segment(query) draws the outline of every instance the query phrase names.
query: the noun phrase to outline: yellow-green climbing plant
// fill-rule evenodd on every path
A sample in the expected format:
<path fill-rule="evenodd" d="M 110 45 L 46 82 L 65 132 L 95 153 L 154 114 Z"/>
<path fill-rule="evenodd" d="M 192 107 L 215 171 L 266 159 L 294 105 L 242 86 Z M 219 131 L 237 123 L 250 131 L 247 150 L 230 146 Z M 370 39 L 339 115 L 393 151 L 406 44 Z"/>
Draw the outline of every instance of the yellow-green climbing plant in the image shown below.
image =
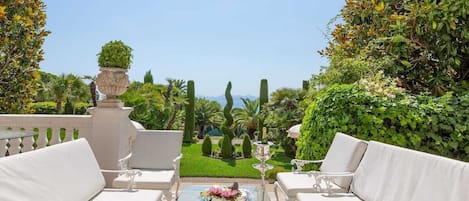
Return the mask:
<path fill-rule="evenodd" d="M 39 0 L 5 0 L 0 2 L 0 113 L 25 113 L 27 109 L 27 105 L 31 102 L 37 88 L 37 82 L 40 78 L 39 71 L 39 63 L 43 58 L 43 52 L 42 47 L 45 37 L 50 33 L 44 29 L 46 22 L 45 6 L 43 2 Z"/>

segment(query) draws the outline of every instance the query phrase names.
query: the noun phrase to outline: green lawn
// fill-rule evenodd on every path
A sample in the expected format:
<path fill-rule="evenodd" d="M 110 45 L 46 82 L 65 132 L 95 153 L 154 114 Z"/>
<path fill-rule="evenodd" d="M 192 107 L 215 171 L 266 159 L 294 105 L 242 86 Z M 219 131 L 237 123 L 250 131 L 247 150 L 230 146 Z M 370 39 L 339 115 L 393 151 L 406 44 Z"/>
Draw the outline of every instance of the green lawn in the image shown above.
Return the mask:
<path fill-rule="evenodd" d="M 252 167 L 253 164 L 259 163 L 259 161 L 255 158 L 232 160 L 224 160 L 207 157 L 202 155 L 201 150 L 202 144 L 184 144 L 182 148 L 183 156 L 181 163 L 180 173 L 182 177 L 225 177 L 248 178 L 260 178 L 260 172 Z M 272 158 L 266 163 L 274 165 L 274 167 L 279 166 L 284 168 L 288 172 L 291 168 L 290 162 L 291 158 L 286 157 L 283 152 L 283 150 L 277 150 Z"/>

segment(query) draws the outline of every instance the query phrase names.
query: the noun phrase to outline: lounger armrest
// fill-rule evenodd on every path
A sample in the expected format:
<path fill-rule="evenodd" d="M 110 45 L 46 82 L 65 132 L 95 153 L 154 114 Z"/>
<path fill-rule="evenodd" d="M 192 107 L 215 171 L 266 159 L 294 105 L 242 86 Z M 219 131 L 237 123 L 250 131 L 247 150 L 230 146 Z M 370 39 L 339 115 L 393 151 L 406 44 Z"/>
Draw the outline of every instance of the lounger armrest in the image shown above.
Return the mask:
<path fill-rule="evenodd" d="M 180 162 L 181 158 L 182 160 L 183 155 L 182 153 L 174 159 L 173 160 L 173 164 L 172 164 L 174 169 L 175 175 L 177 180 L 179 180 L 179 176 Z"/>
<path fill-rule="evenodd" d="M 321 192 L 321 185 L 319 185 L 323 182 L 325 183 L 327 192 L 331 195 L 333 193 L 332 191 L 332 187 L 333 187 L 332 183 L 334 183 L 334 180 L 341 177 L 353 177 L 355 173 L 351 172 L 327 172 L 311 171 L 309 174 L 315 177 L 316 184 L 314 184 L 314 188 L 320 192 Z"/>
<path fill-rule="evenodd" d="M 121 171 L 122 170 L 128 170 L 129 168 L 128 169 L 129 160 L 132 156 L 132 153 L 129 153 L 128 155 L 123 158 L 119 159 L 118 161 L 118 165 Z"/>
<path fill-rule="evenodd" d="M 308 164 L 317 163 L 321 163 L 324 161 L 322 160 L 307 160 L 293 159 L 292 161 L 291 159 L 292 171 L 292 172 L 296 172 L 297 173 L 301 172 L 304 166 L 304 165 Z M 297 168 L 295 170 L 293 165 L 296 165 Z"/>
<path fill-rule="evenodd" d="M 142 174 L 142 172 L 140 170 L 136 169 L 132 169 L 130 170 L 101 170 L 101 172 L 106 173 L 117 173 L 120 175 L 124 175 L 128 178 L 129 178 L 127 187 L 127 191 L 131 192 L 134 191 L 135 183 L 135 177 L 137 176 L 141 176 Z"/>

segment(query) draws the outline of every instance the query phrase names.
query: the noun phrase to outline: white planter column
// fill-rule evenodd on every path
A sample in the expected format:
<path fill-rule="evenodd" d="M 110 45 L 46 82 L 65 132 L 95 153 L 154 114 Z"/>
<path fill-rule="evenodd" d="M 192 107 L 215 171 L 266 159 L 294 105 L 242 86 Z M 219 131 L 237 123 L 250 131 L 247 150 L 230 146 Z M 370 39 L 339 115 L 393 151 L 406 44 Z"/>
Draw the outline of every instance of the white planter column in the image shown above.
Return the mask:
<path fill-rule="evenodd" d="M 129 126 L 131 123 L 128 117 L 133 108 L 128 107 L 118 107 L 113 108 L 103 107 L 95 107 L 87 109 L 92 115 L 92 139 L 90 143 L 101 169 L 112 170 L 118 170 L 119 168 L 117 164 L 119 159 L 125 157 L 129 152 Z M 110 187 L 112 184 L 112 180 L 118 175 L 105 173 L 104 175 L 106 179 L 106 186 Z"/>

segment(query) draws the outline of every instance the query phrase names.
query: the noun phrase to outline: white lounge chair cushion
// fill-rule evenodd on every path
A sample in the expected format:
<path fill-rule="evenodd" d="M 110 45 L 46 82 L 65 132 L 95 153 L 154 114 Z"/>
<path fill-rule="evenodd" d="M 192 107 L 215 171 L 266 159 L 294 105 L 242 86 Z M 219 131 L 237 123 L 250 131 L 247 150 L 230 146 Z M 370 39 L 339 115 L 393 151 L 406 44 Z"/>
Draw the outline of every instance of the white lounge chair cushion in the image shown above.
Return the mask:
<path fill-rule="evenodd" d="M 175 179 L 175 172 L 172 170 L 141 170 L 143 175 L 135 177 L 136 188 L 145 189 L 151 189 L 166 190 L 170 189 Z M 120 175 L 120 176 L 113 180 L 113 186 L 119 188 L 127 188 L 129 178 L 124 175 Z"/>
<path fill-rule="evenodd" d="M 181 151 L 182 143 L 182 131 L 162 131 L 156 135 L 153 130 L 152 132 L 139 131 L 132 147 L 132 156 L 129 161 L 129 167 L 136 169 L 173 169 L 173 161 L 176 157 L 180 155 Z M 155 142 L 160 142 L 156 146 Z"/>
<path fill-rule="evenodd" d="M 81 201 L 88 200 L 97 194 L 104 188 L 105 182 L 93 153 L 85 139 L 80 139 L 75 141 L 56 145 L 37 150 L 3 158 L 0 161 L 0 200 L 25 200 L 70 201 Z"/>
<path fill-rule="evenodd" d="M 283 172 L 277 174 L 278 183 L 281 187 L 282 190 L 286 193 L 288 197 L 292 198 L 296 197 L 297 193 L 301 192 L 306 193 L 310 192 L 311 193 L 315 193 L 314 186 L 312 186 L 316 183 L 314 177 L 311 177 L 307 174 L 301 173 Z M 347 192 L 347 190 L 339 187 L 339 186 L 332 184 L 333 186 L 332 188 L 332 192 L 338 193 L 343 192 Z M 326 189 L 325 183 L 323 182 L 322 181 L 321 186 L 322 189 Z"/>
<path fill-rule="evenodd" d="M 357 198 L 357 197 L 350 193 L 342 193 L 334 194 L 330 195 L 322 193 L 298 193 L 297 197 L 298 201 L 332 201 L 330 200 L 339 201 L 361 201 L 361 199 Z"/>
<path fill-rule="evenodd" d="M 354 172 L 358 166 L 363 155 L 367 148 L 367 144 L 365 141 L 346 135 L 342 133 L 337 133 L 334 138 L 332 143 L 326 155 L 322 164 L 321 163 L 320 171 L 325 172 Z M 348 189 L 351 182 L 351 178 L 341 178 L 334 181 L 340 187 Z"/>
<path fill-rule="evenodd" d="M 377 142 L 371 141 L 360 165 L 356 171 L 352 185 L 352 190 L 356 195 L 365 200 L 393 201 L 398 200 L 412 200 L 439 201 L 443 200 L 460 201 L 469 201 L 469 163 L 454 160 L 390 145 Z"/>
<path fill-rule="evenodd" d="M 160 191 L 148 190 L 137 190 L 134 192 L 129 192 L 125 190 L 117 189 L 104 189 L 101 193 L 91 200 L 94 201 L 160 201 L 162 196 L 162 192 Z"/>

